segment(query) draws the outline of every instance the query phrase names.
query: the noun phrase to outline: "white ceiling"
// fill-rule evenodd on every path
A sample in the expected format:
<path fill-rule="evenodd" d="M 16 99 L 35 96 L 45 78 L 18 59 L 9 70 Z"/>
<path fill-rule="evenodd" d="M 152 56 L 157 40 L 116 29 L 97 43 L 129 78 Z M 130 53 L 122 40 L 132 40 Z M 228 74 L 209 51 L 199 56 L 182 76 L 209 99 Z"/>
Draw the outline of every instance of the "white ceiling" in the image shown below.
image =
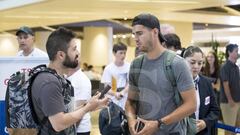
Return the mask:
<path fill-rule="evenodd" d="M 11 6 L 12 1 L 21 2 L 23 0 L 0 0 L 0 27 L 0 32 L 16 29 L 23 25 L 26 25 L 32 27 L 40 27 L 77 22 L 103 19 L 126 18 L 132 18 L 138 14 L 144 12 L 148 12 L 153 14 L 157 16 L 160 20 L 179 21 L 191 22 L 208 23 L 222 24 L 233 25 L 240 25 L 240 17 L 238 12 L 229 12 L 229 14 L 222 14 L 216 13 L 212 14 L 203 12 L 194 13 L 180 12 L 182 11 L 201 8 L 210 7 L 224 7 L 224 5 L 231 5 L 240 4 L 240 0 L 38 0 L 33 0 L 38 3 L 33 3 L 29 0 L 31 3 L 21 6 L 21 4 L 15 4 L 18 6 Z M 1 10 L 1 6 L 4 4 L 7 5 L 7 9 L 2 8 L 4 10 Z"/>

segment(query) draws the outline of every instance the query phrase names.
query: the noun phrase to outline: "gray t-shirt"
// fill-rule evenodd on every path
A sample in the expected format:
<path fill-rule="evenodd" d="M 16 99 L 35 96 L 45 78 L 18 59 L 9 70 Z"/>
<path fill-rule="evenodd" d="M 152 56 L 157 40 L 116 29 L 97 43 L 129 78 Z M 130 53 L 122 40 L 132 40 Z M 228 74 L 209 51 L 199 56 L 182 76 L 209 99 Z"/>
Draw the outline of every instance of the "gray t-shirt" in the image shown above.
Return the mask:
<path fill-rule="evenodd" d="M 61 112 L 69 112 L 73 110 L 69 107 L 73 105 L 71 101 L 70 100 L 71 99 L 69 95 L 74 96 L 72 95 L 67 93 L 68 92 L 70 93 L 74 91 L 66 91 L 64 95 L 68 95 L 67 97 L 63 96 L 63 87 L 58 78 L 54 75 L 53 74 L 44 72 L 45 73 L 40 73 L 35 79 L 32 86 L 32 99 L 35 111 L 38 117 L 38 118 L 42 119 L 44 116 L 47 117 L 54 115 Z M 75 130 L 74 127 L 75 126 L 68 128 L 58 134 L 64 135 L 65 134 L 67 135 L 71 133 L 71 134 L 75 134 L 75 131 L 74 132 L 71 130 Z M 49 127 L 45 125 L 41 131 L 41 135 L 45 135 L 51 134 L 46 132 Z M 69 99 L 69 101 L 65 100 Z M 51 133 L 53 134 L 55 134 L 56 133 Z"/>
<path fill-rule="evenodd" d="M 138 85 L 139 95 L 138 116 L 145 119 L 150 120 L 154 120 L 159 119 L 169 114 L 174 111 L 177 107 L 174 101 L 174 90 L 175 90 L 171 84 L 166 77 L 164 71 L 163 66 L 163 62 L 166 56 L 166 52 L 165 52 L 154 60 L 150 60 L 145 56 L 142 64 L 141 73 L 139 77 Z M 186 62 L 182 57 L 176 56 L 173 61 L 172 66 L 173 72 L 177 83 L 177 87 L 180 92 L 182 92 L 194 87 L 193 80 L 191 75 L 190 70 Z M 163 129 L 159 130 L 155 135 L 167 135 L 171 133 L 176 133 L 180 135 L 185 135 L 185 127 L 178 122 L 167 126 Z M 130 90 L 134 90 L 134 76 L 130 73 L 134 70 L 131 64 L 129 80 Z"/>
<path fill-rule="evenodd" d="M 240 89 L 240 79 L 239 70 L 238 66 L 234 63 L 228 60 L 227 60 L 222 67 L 220 71 L 220 78 L 221 82 L 220 93 L 220 99 L 221 103 L 228 103 L 226 95 L 224 91 L 223 83 L 224 81 L 228 81 L 229 82 L 230 92 L 232 97 L 235 102 L 240 102 L 240 93 L 239 95 Z"/>

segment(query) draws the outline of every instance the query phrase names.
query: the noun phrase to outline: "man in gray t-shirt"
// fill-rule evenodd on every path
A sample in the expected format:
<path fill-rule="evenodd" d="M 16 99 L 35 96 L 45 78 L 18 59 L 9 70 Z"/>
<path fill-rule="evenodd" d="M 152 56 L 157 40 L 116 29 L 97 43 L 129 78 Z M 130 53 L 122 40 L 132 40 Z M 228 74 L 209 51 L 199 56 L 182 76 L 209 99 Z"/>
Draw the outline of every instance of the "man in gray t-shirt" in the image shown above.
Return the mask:
<path fill-rule="evenodd" d="M 64 78 L 64 74 L 68 73 L 69 69 L 73 69 L 77 67 L 79 63 L 78 61 L 79 55 L 77 48 L 77 35 L 71 31 L 65 28 L 60 27 L 56 30 L 50 34 L 46 44 L 46 48 L 50 61 L 48 66 L 48 70 L 53 72 L 42 72 L 37 75 L 33 82 L 31 91 L 33 104 L 33 108 L 35 109 L 36 115 L 39 120 L 40 124 L 39 131 L 38 135 L 75 135 L 76 131 L 74 125 L 81 120 L 83 116 L 87 113 L 103 106 L 108 103 L 108 98 L 99 99 L 100 93 L 94 96 L 90 99 L 84 105 L 80 106 L 75 110 L 73 110 L 72 98 L 74 92 L 69 82 Z"/>
<path fill-rule="evenodd" d="M 171 84 L 166 77 L 163 68 L 163 63 L 166 56 L 166 50 L 161 43 L 165 40 L 160 32 L 160 28 L 158 19 L 154 16 L 150 14 L 140 14 L 133 19 L 132 25 L 136 43 L 140 50 L 146 53 L 142 62 L 138 83 L 139 84 L 135 85 L 135 78 L 134 72 L 138 69 L 134 69 L 133 62 L 130 68 L 129 79 L 129 88 L 128 99 L 126 105 L 126 112 L 128 119 L 131 134 L 143 134 L 166 135 L 170 134 L 179 135 L 186 135 L 186 127 L 179 122 L 185 117 L 195 112 L 196 108 L 196 98 L 194 86 L 193 82 L 189 68 L 184 60 L 178 56 L 175 57 L 171 66 L 174 74 L 175 79 L 177 83 L 177 88 L 179 91 L 183 101 L 183 104 L 177 107 L 174 101 L 174 92 L 175 90 Z M 138 132 L 135 128 L 136 123 L 140 121 L 146 125 Z M 139 119 L 136 119 L 138 115 Z"/>

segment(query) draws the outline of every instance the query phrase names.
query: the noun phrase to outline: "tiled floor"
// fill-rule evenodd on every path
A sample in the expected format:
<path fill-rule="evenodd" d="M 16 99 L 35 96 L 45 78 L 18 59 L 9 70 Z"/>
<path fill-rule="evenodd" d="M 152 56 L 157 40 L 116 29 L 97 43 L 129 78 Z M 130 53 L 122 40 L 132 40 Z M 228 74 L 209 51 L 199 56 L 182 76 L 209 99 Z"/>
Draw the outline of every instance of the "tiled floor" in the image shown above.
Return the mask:
<path fill-rule="evenodd" d="M 92 123 L 92 128 L 91 135 L 100 135 L 98 127 L 98 117 L 99 111 L 95 112 L 93 112 L 91 113 L 92 119 L 91 117 Z M 218 131 L 218 135 L 224 135 L 224 134 L 223 130 L 219 129 Z"/>

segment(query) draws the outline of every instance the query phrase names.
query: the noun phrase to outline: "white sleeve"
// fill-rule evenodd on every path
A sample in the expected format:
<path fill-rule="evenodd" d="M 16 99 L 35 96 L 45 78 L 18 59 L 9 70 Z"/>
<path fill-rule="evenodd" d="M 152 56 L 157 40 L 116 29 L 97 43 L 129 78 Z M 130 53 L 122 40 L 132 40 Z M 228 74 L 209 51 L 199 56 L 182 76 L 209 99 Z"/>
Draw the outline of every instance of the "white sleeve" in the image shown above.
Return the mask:
<path fill-rule="evenodd" d="M 104 70 L 103 74 L 101 78 L 101 83 L 111 83 L 111 78 L 112 74 L 111 76 L 110 68 L 107 66 Z"/>

